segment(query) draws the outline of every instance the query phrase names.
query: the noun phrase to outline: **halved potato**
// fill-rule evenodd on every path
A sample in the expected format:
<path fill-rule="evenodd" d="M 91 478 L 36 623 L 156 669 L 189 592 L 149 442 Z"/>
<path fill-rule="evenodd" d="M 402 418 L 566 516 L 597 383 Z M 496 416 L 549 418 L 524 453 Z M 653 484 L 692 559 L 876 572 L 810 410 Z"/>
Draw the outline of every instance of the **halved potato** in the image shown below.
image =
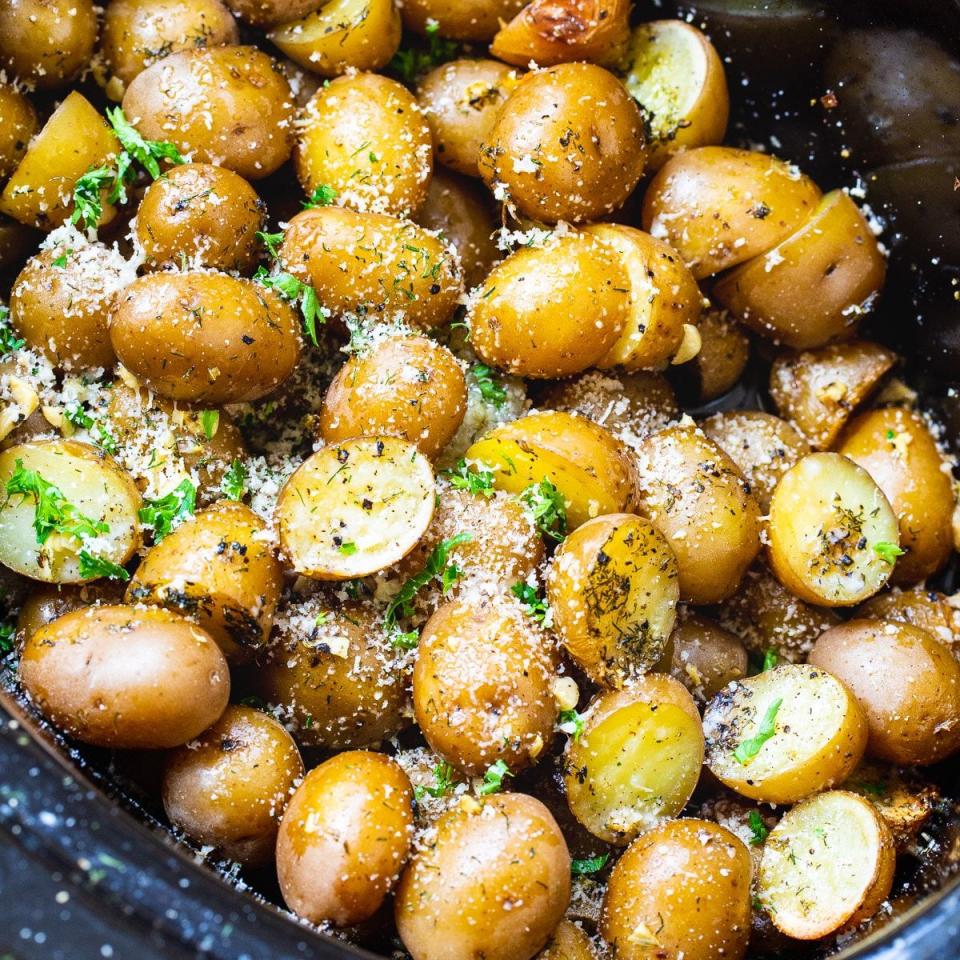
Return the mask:
<path fill-rule="evenodd" d="M 866 799 L 846 791 L 829 791 L 808 800 L 789 811 L 767 837 L 757 882 L 758 899 L 777 928 L 792 938 L 803 940 L 819 939 L 843 927 L 851 927 L 874 914 L 889 894 L 894 876 L 895 853 L 891 834 L 881 817 Z"/>
<path fill-rule="evenodd" d="M 801 664 L 786 664 L 733 683 L 716 695 L 708 705 L 702 722 L 706 743 L 706 762 L 713 774 L 727 786 L 752 799 L 773 803 L 791 803 L 844 781 L 860 761 L 866 748 L 868 730 L 866 714 L 847 686 L 825 671 Z"/>
<path fill-rule="evenodd" d="M 298 573 L 318 579 L 341 580 L 369 575 L 397 562 L 414 548 L 427 529 L 433 514 L 436 491 L 431 463 L 412 444 L 394 437 L 377 438 L 357 438 L 324 447 L 308 458 L 286 482 L 278 497 L 276 510 L 281 550 Z"/>

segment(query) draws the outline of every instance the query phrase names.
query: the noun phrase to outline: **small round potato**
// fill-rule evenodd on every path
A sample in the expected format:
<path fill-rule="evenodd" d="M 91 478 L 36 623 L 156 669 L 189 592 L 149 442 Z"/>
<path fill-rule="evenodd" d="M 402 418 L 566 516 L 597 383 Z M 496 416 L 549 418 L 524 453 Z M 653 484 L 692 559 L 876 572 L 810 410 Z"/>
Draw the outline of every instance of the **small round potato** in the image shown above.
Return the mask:
<path fill-rule="evenodd" d="M 746 954 L 751 928 L 751 855 L 744 843 L 724 827 L 706 820 L 680 819 L 656 826 L 634 842 L 614 866 L 605 895 L 598 929 L 621 960 L 649 960 L 654 957 L 681 957 L 685 960 L 739 960 Z"/>
<path fill-rule="evenodd" d="M 225 271 L 247 272 L 254 265 L 259 253 L 256 232 L 263 229 L 266 208 L 253 189 L 241 176 L 224 167 L 193 163 L 176 166 L 147 188 L 137 213 L 135 231 L 148 266 L 155 268 L 182 264 L 184 257 L 193 267 L 208 267 Z"/>
<path fill-rule="evenodd" d="M 483 285 L 474 293 L 468 314 L 472 346 L 486 363 L 522 377 L 555 378 L 572 375 L 598 363 L 616 345 L 631 316 L 630 278 L 617 250 L 584 233 L 571 233 L 549 241 L 542 247 L 523 248 L 513 253 L 491 271 Z"/>
<path fill-rule="evenodd" d="M 25 642 L 19 666 L 19 679 L 35 704 L 50 721 L 76 739 L 96 746 L 124 749 L 158 749 L 178 746 L 196 737 L 222 715 L 229 698 L 230 674 L 220 649 L 205 632 L 176 614 L 160 609 L 117 605 L 89 607 L 71 612 L 34 632 Z"/>
<path fill-rule="evenodd" d="M 675 622 L 679 590 L 677 561 L 667 541 L 650 522 L 632 514 L 615 514 L 591 519 L 568 536 L 555 554 L 547 579 L 547 597 L 562 646 L 596 684 L 619 687 L 650 669 L 661 658 Z"/>
<path fill-rule="evenodd" d="M 871 755 L 900 765 L 931 764 L 953 754 L 960 746 L 960 666 L 948 648 L 925 630 L 910 624 L 876 620 L 851 620 L 824 633 L 817 641 L 810 655 L 810 662 L 833 673 L 847 684 L 857 697 L 866 713 L 870 733 L 868 750 Z"/>
<path fill-rule="evenodd" d="M 343 580 L 370 575 L 397 562 L 414 548 L 428 527 L 434 511 L 435 481 L 429 461 L 410 442 L 394 437 L 356 438 L 321 448 L 301 465 L 281 489 L 276 507 L 281 552 L 299 574 L 322 580 Z"/>
<path fill-rule="evenodd" d="M 448 349 L 425 337 L 398 336 L 379 340 L 367 351 L 350 357 L 332 381 L 325 396 L 319 422 L 320 437 L 328 444 L 359 436 L 398 436 L 416 445 L 425 456 L 434 460 L 456 433 L 462 423 L 467 403 L 466 381 L 459 363 Z"/>
<path fill-rule="evenodd" d="M 957 655 L 960 638 L 960 609 L 956 608 L 954 598 L 920 584 L 910 588 L 895 587 L 880 593 L 858 607 L 856 613 L 859 618 L 889 620 L 911 624 L 927 631 Z"/>
<path fill-rule="evenodd" d="M 77 585 L 61 584 L 46 586 L 38 586 L 24 600 L 17 618 L 18 635 L 26 639 L 40 628 L 68 613 L 98 604 L 122 604 L 125 586 L 124 582 L 106 579 L 101 579 L 90 583 Z"/>
<path fill-rule="evenodd" d="M 410 851 L 413 832 L 413 792 L 406 774 L 395 761 L 381 754 L 351 750 L 337 755 L 311 770 L 290 801 L 280 825 L 277 846 L 277 874 L 284 901 L 294 913 L 316 924 L 326 920 L 340 927 L 363 922 L 375 914 L 399 878 Z"/>
<path fill-rule="evenodd" d="M 551 642 L 514 600 L 473 596 L 445 604 L 429 619 L 421 634 L 413 678 L 413 697 L 416 720 L 432 749 L 462 772 L 477 777 L 501 759 L 514 775 L 534 762 L 552 741 L 558 709 L 552 686 L 557 668 Z"/>
<path fill-rule="evenodd" d="M 644 169 L 646 154 L 643 119 L 638 106 L 615 75 L 593 64 L 567 63 L 525 75 L 507 99 L 480 151 L 480 174 L 489 186 L 506 190 L 510 201 L 526 216 L 549 223 L 594 220 L 621 207 L 639 181 Z M 604 122 L 596 124 L 601 114 Z"/>
<path fill-rule="evenodd" d="M 777 804 L 794 802 L 844 781 L 863 757 L 868 735 L 868 720 L 857 698 L 839 679 L 820 669 L 799 664 L 785 664 L 729 685 L 711 700 L 702 719 L 707 748 L 706 762 L 713 774 L 727 786 L 752 799 Z"/>
<path fill-rule="evenodd" d="M 412 215 L 425 199 L 432 172 L 432 141 L 430 129 L 413 94 L 395 80 L 373 73 L 358 73 L 335 79 L 319 90 L 307 105 L 298 135 L 298 144 L 294 157 L 299 181 L 308 197 L 322 185 L 335 191 L 337 203 L 357 211 L 402 216 Z"/>
<path fill-rule="evenodd" d="M 201 272 L 158 273 L 138 278 L 120 294 L 110 322 L 110 337 L 117 356 L 124 366 L 153 390 L 170 399 L 215 405 L 256 400 L 270 392 L 289 376 L 300 357 L 301 344 L 299 319 L 290 305 L 275 292 L 253 282 L 221 273 Z"/>
<path fill-rule="evenodd" d="M 548 809 L 538 800 L 522 794 L 508 794 L 462 803 L 441 817 L 436 826 L 436 837 L 416 854 L 402 878 L 396 896 L 395 917 L 400 939 L 415 960 L 470 960 L 481 955 L 487 960 L 530 960 L 544 946 L 564 915 L 570 897 L 570 857 L 564 837 Z"/>
<path fill-rule="evenodd" d="M 225 0 L 228 7 L 242 21 L 255 27 L 264 28 L 286 23 L 305 17 L 324 5 L 324 0 Z"/>
<path fill-rule="evenodd" d="M 565 919 L 557 926 L 546 946 L 537 956 L 537 960 L 598 960 L 598 955 L 593 942 L 584 930 L 571 920 Z"/>
<path fill-rule="evenodd" d="M 462 41 L 486 43 L 490 41 L 504 23 L 520 10 L 528 0 L 405 0 L 400 8 L 405 28 L 421 35 L 429 33 L 431 22 L 437 22 L 440 36 Z"/>
<path fill-rule="evenodd" d="M 816 453 L 803 458 L 782 477 L 770 502 L 768 529 L 768 556 L 775 575 L 787 589 L 804 601 L 830 607 L 853 606 L 878 592 L 889 579 L 899 552 L 899 530 L 896 516 L 881 489 L 864 469 L 840 454 Z"/>
<path fill-rule="evenodd" d="M 34 229 L 0 213 L 0 271 L 11 273 L 19 269 L 30 254 L 36 250 L 40 237 Z M 3 209 L 3 199 L 0 195 L 0 209 Z"/>
<path fill-rule="evenodd" d="M 0 183 L 13 173 L 23 156 L 31 139 L 36 132 L 38 124 L 36 111 L 28 97 L 10 83 L 0 83 L 0 114 L 3 118 L 3 125 L 0 129 Z"/>
<path fill-rule="evenodd" d="M 229 46 L 177 52 L 143 70 L 128 86 L 122 102 L 123 110 L 145 138 L 172 142 L 194 162 L 222 165 L 249 180 L 262 179 L 277 170 L 290 156 L 294 140 L 293 118 L 294 102 L 288 81 L 272 57 L 251 46 Z"/>
<path fill-rule="evenodd" d="M 699 350 L 693 357 L 672 367 L 672 378 L 682 399 L 690 406 L 703 405 L 731 391 L 741 380 L 750 358 L 750 339 L 739 324 L 724 311 L 706 309 L 696 323 L 696 333 L 699 340 Z"/>
<path fill-rule="evenodd" d="M 758 899 L 777 928 L 796 940 L 818 940 L 843 927 L 852 928 L 875 913 L 889 895 L 893 881 L 896 857 L 891 833 L 870 802 L 848 791 L 828 791 L 808 800 L 787 812 L 766 839 L 757 882 Z"/>
<path fill-rule="evenodd" d="M 229 706 L 219 720 L 196 740 L 176 749 L 168 758 L 163 773 L 162 796 L 164 808 L 170 821 L 197 843 L 211 846 L 228 859 L 252 866 L 268 862 L 273 857 L 279 822 L 288 799 L 305 771 L 295 743 L 282 725 L 263 712 L 246 706 Z"/>
<path fill-rule="evenodd" d="M 696 614 L 684 614 L 679 619 L 670 639 L 672 649 L 670 671 L 672 676 L 681 681 L 699 701 L 708 700 L 729 684 L 746 676 L 748 669 L 748 654 L 740 639 L 714 621 Z"/>
<path fill-rule="evenodd" d="M 822 195 L 816 185 L 789 165 L 771 155 L 718 146 L 707 146 L 682 152 L 671 158 L 652 180 L 645 195 L 642 221 L 643 229 L 673 245 L 698 280 L 768 252 L 813 216 Z"/>

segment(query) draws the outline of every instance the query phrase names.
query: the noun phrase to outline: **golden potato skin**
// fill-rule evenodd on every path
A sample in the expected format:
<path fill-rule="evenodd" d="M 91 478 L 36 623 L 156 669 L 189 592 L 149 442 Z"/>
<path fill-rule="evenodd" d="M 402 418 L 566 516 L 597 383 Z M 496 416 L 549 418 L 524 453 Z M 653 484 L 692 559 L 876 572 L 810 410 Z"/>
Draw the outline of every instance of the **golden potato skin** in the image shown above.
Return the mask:
<path fill-rule="evenodd" d="M 305 16 L 323 6 L 324 0 L 225 0 L 228 7 L 242 21 L 256 27 L 270 27 L 295 20 Z"/>
<path fill-rule="evenodd" d="M 818 639 L 810 655 L 810 662 L 836 675 L 849 686 L 865 710 L 869 727 L 868 754 L 901 765 L 930 764 L 949 756 L 960 747 L 960 725 L 955 721 L 960 714 L 960 666 L 947 648 L 925 630 L 910 624 L 878 620 L 852 620 L 831 629 Z"/>
<path fill-rule="evenodd" d="M 631 193 L 643 173 L 646 156 L 643 121 L 639 108 L 616 77 L 601 67 L 583 63 L 567 63 L 525 75 L 500 110 L 490 133 L 482 145 L 479 166 L 481 176 L 492 190 L 495 184 L 503 184 L 511 200 L 524 215 L 546 222 L 594 220 L 619 208 Z M 598 127 L 595 120 L 601 112 L 605 122 Z"/>
<path fill-rule="evenodd" d="M 0 8 L 0 66 L 12 76 L 41 90 L 55 89 L 71 81 L 90 62 L 97 36 L 97 16 L 92 0 L 8 0 Z"/>
<path fill-rule="evenodd" d="M 163 772 L 162 799 L 167 818 L 196 842 L 213 846 L 226 858 L 252 866 L 268 862 L 273 856 L 279 822 L 285 805 L 304 772 L 303 764 L 296 746 L 289 734 L 276 720 L 261 711 L 245 706 L 228 706 L 221 718 L 197 739 L 175 750 L 168 756 Z"/>
<path fill-rule="evenodd" d="M 395 920 L 402 942 L 415 960 L 470 960 L 482 954 L 488 960 L 530 960 L 546 943 L 563 916 L 570 897 L 570 857 L 564 837 L 552 815 L 540 801 L 522 794 L 502 794 L 459 805 L 438 820 L 436 840 L 414 856 L 398 887 L 395 904 Z"/>
<path fill-rule="evenodd" d="M 856 611 L 858 618 L 886 620 L 908 623 L 927 631 L 957 654 L 957 644 L 960 640 L 960 611 L 954 606 L 952 597 L 920 584 L 909 588 L 894 587 L 878 594 L 859 606 Z"/>
<path fill-rule="evenodd" d="M 27 638 L 40 628 L 66 614 L 98 603 L 117 604 L 122 602 L 125 586 L 122 581 L 102 579 L 84 584 L 37 585 L 24 601 L 17 618 L 17 629 L 21 638 Z"/>
<path fill-rule="evenodd" d="M 425 199 L 433 169 L 432 142 L 430 129 L 413 94 L 396 81 L 375 73 L 359 73 L 336 78 L 318 91 L 307 105 L 300 128 L 294 159 L 299 181 L 308 197 L 322 184 L 336 191 L 336 202 L 353 210 L 407 217 L 415 212 Z"/>
<path fill-rule="evenodd" d="M 673 368 L 674 379 L 679 395 L 690 405 L 705 404 L 722 396 L 734 388 L 744 373 L 750 358 L 750 340 L 741 326 L 725 312 L 708 309 L 702 313 L 696 323 L 700 341 L 700 350 L 692 359 Z"/>
<path fill-rule="evenodd" d="M 173 142 L 184 156 L 190 153 L 192 161 L 228 167 L 248 180 L 262 179 L 277 170 L 290 156 L 294 141 L 293 98 L 288 81 L 274 59 L 252 46 L 228 46 L 174 53 L 142 71 L 128 86 L 121 103 L 127 118 L 136 118 L 136 127 L 145 138 Z"/>
<path fill-rule="evenodd" d="M 582 928 L 570 920 L 565 919 L 557 926 L 546 946 L 538 956 L 538 960 L 596 960 L 597 954 L 592 941 Z"/>
<path fill-rule="evenodd" d="M 695 698 L 706 700 L 713 696 L 731 682 L 741 679 L 748 674 L 748 653 L 738 637 L 709 618 L 695 614 L 686 613 L 680 617 L 669 640 L 672 647 L 670 674 L 683 683 Z"/>
<path fill-rule="evenodd" d="M 751 856 L 744 843 L 724 827 L 707 820 L 681 819 L 662 824 L 635 840 L 613 868 L 603 903 L 599 930 L 622 960 L 648 960 L 654 956 L 671 957 L 683 956 L 684 960 L 716 960 L 717 956 L 738 960 L 746 954 L 751 928 Z"/>
<path fill-rule="evenodd" d="M 473 297 L 468 313 L 472 345 L 484 362 L 517 375 L 535 378 L 555 378 L 573 375 L 597 363 L 614 346 L 626 323 L 630 304 L 628 276 L 614 249 L 585 234 L 569 234 L 538 247 L 519 249 L 495 267 Z"/>
<path fill-rule="evenodd" d="M 299 360 L 301 346 L 299 317 L 278 294 L 250 281 L 216 272 L 157 273 L 139 278 L 121 294 L 111 318 L 110 337 L 117 356 L 127 369 L 155 391 L 168 398 L 212 405 L 248 401 L 264 396 L 285 380 Z"/>
<path fill-rule="evenodd" d="M 353 750 L 337 755 L 311 770 L 290 801 L 280 825 L 277 846 L 277 874 L 286 905 L 298 915 L 315 923 L 329 921 L 338 926 L 352 926 L 373 916 L 397 880 L 409 854 L 413 831 L 413 792 L 407 776 L 395 761 L 381 754 Z"/>
<path fill-rule="evenodd" d="M 464 41 L 485 42 L 491 40 L 500 27 L 502 21 L 508 20 L 524 6 L 527 0 L 406 0 L 401 7 L 404 27 L 416 33 L 424 34 L 429 20 L 436 20 L 439 24 L 439 32 L 441 36 Z"/>
<path fill-rule="evenodd" d="M 10 176 L 20 161 L 30 140 L 38 128 L 37 115 L 32 103 L 24 94 L 10 84 L 0 84 L 0 113 L 3 117 L 4 121 L 0 134 L 0 183 Z"/>
<path fill-rule="evenodd" d="M 229 698 L 230 674 L 222 653 L 208 634 L 182 618 L 165 610 L 117 605 L 78 609 L 38 629 L 24 644 L 18 678 L 38 708 L 51 722 L 77 739 L 96 746 L 126 749 L 154 749 L 178 746 L 198 735 L 221 716 Z"/>
<path fill-rule="evenodd" d="M 266 217 L 266 207 L 248 182 L 226 167 L 190 163 L 174 167 L 148 187 L 139 207 L 135 223 L 136 236 L 144 252 L 147 265 L 152 269 L 179 265 L 184 257 L 191 266 L 246 273 L 255 265 L 259 252 L 256 232 L 263 229 Z"/>

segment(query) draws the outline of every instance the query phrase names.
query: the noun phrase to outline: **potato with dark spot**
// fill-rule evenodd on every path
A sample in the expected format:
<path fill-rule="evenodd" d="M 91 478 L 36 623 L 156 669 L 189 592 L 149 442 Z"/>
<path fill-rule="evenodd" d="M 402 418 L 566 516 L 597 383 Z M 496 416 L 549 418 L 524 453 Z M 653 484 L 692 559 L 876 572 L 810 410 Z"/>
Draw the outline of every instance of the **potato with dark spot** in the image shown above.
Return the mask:
<path fill-rule="evenodd" d="M 15 170 L 26 150 L 29 142 L 37 129 L 38 123 L 36 111 L 28 97 L 10 84 L 0 82 L 0 114 L 5 119 L 0 134 L 0 182 L 4 181 Z"/>

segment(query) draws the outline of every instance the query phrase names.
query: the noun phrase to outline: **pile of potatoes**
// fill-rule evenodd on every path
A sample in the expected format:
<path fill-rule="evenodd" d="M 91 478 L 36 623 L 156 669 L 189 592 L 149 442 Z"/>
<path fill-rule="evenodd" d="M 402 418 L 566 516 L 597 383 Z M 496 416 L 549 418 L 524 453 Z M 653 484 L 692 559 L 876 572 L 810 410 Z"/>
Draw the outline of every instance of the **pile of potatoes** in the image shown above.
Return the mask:
<path fill-rule="evenodd" d="M 679 19 L 639 24 L 628 0 L 109 0 L 11 0 L 0 12 L 0 106 L 0 275 L 11 275 L 0 328 L 0 559 L 17 623 L 8 656 L 33 713 L 79 744 L 144 753 L 163 766 L 158 800 L 180 834 L 251 871 L 274 870 L 286 906 L 300 917 L 382 951 L 401 946 L 416 960 L 737 959 L 788 941 L 819 941 L 873 918 L 891 894 L 896 860 L 933 815 L 938 790 L 921 771 L 960 750 L 960 669 L 953 599 L 928 586 L 955 551 L 953 464 L 888 348 L 857 334 L 884 286 L 886 255 L 863 212 L 842 185 L 818 185 L 785 159 L 724 145 L 730 104 L 723 62 L 705 34 Z M 725 403 L 688 416 L 740 384 L 749 366 L 766 379 L 763 409 Z"/>

